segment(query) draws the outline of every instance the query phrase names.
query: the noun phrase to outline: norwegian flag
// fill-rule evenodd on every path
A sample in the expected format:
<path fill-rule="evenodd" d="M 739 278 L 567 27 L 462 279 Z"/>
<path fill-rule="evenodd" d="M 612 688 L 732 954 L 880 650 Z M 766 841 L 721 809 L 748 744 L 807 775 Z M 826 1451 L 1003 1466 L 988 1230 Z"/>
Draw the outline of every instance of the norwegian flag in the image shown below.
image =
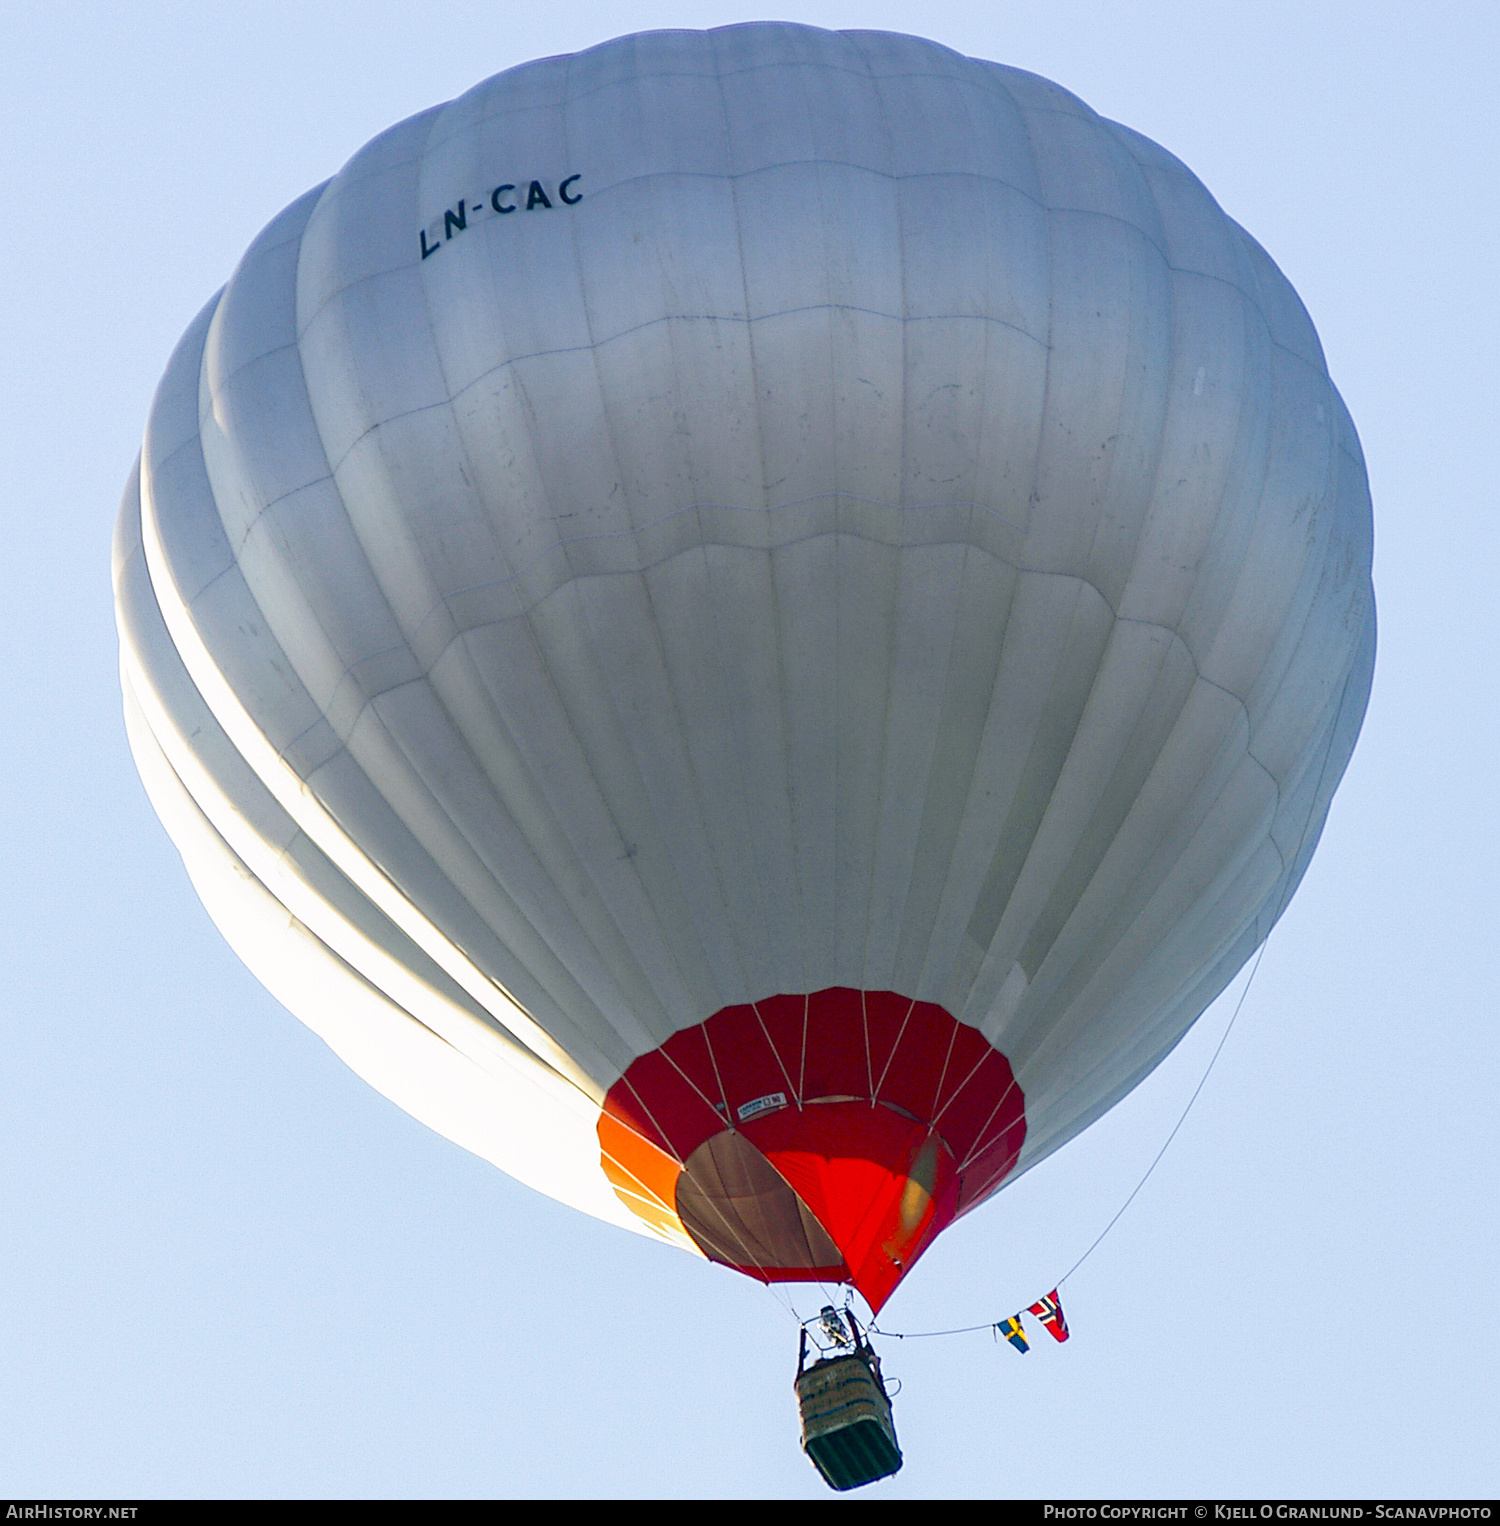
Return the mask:
<path fill-rule="evenodd" d="M 1029 1342 L 1018 1315 L 999 1322 L 996 1327 L 1003 1336 L 1018 1350 L 1025 1354 L 1029 1349 Z"/>
<path fill-rule="evenodd" d="M 1050 1294 L 1044 1296 L 1026 1310 L 1040 1319 L 1044 1326 L 1057 1342 L 1064 1342 L 1070 1337 L 1066 1320 L 1061 1307 L 1058 1290 L 1054 1289 Z"/>

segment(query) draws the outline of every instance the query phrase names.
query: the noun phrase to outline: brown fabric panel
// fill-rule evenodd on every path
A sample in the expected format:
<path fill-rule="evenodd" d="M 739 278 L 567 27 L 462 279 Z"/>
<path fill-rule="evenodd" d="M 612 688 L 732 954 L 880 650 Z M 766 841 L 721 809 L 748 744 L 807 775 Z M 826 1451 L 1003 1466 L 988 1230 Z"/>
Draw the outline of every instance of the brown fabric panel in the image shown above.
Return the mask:
<path fill-rule="evenodd" d="M 843 1269 L 843 1256 L 801 1200 L 760 1151 L 740 1133 L 726 1130 L 704 1141 L 690 1156 L 676 1185 L 676 1209 L 685 1228 L 709 1259 L 748 1271 Z"/>

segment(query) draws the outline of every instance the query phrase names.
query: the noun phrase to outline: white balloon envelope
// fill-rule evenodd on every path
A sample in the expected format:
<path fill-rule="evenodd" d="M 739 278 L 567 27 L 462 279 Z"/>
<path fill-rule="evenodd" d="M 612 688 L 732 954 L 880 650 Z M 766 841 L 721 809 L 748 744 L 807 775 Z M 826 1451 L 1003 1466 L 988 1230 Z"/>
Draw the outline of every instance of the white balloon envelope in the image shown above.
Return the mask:
<path fill-rule="evenodd" d="M 1086 1127 L 1156 1066 L 1266 935 L 1304 872 L 1363 719 L 1374 653 L 1370 507 L 1359 444 L 1303 307 L 1278 269 L 1173 156 L 1042 79 L 902 36 L 759 23 L 707 33 L 650 33 L 513 69 L 383 134 L 272 222 L 183 338 L 162 382 L 119 522 L 115 568 L 127 718 L 140 772 L 213 917 L 267 986 L 377 1088 L 436 1129 L 549 1195 L 764 1278 L 850 1280 L 878 1307 L 940 1229 Z"/>

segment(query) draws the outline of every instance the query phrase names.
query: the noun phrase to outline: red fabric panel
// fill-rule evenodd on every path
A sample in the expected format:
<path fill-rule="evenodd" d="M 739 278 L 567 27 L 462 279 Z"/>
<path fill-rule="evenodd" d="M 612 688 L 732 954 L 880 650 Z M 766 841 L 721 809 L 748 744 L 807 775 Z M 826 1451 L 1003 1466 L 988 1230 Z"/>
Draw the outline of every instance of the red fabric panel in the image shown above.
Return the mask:
<path fill-rule="evenodd" d="M 725 1126 L 725 1121 L 686 1079 L 664 1047 L 637 1059 L 606 1096 L 605 1111 L 633 1128 L 654 1145 L 683 1162 L 700 1142 Z"/>
<path fill-rule="evenodd" d="M 882 1106 L 861 1102 L 812 1105 L 800 1110 L 790 1108 L 749 1120 L 742 1128 L 823 1225 L 844 1256 L 851 1280 L 876 1313 L 925 1249 L 955 1215 L 958 1192 L 953 1157 L 927 1128 Z"/>
<path fill-rule="evenodd" d="M 870 1090 L 864 1026 L 862 993 L 848 988 L 832 988 L 814 994 L 808 1001 L 806 1051 L 800 1092 L 802 1099 L 842 1095 L 869 1098 Z"/>
<path fill-rule="evenodd" d="M 1007 1128 L 989 1132 L 986 1137 L 990 1140 L 970 1161 L 961 1174 L 957 1213 L 964 1214 L 994 1193 L 1013 1171 L 1024 1140 L 1025 1127 L 1024 1118 L 1018 1118 Z"/>
<path fill-rule="evenodd" d="M 673 1064 L 695 1095 L 710 1108 L 723 1102 L 722 1091 L 705 1032 L 706 1025 L 701 1024 L 678 1032 L 662 1047 L 662 1051 Z"/>
<path fill-rule="evenodd" d="M 869 1039 L 872 1070 L 878 1096 L 886 1097 L 888 1089 L 886 1083 L 891 1080 L 892 1065 L 898 1041 L 916 1014 L 917 1003 L 888 992 L 870 992 L 865 997 L 866 1026 Z M 924 1019 L 916 1017 L 919 1027 Z M 893 1095 L 889 1100 L 897 1100 Z"/>
<path fill-rule="evenodd" d="M 958 1024 L 942 1009 L 930 1003 L 909 1003 L 910 1013 L 904 1023 L 880 1085 L 879 1099 L 894 1103 L 925 1121 L 931 1121 L 936 1111 L 934 1104 L 938 1083 Z"/>
<path fill-rule="evenodd" d="M 779 1092 L 791 1097 L 796 1095 L 795 1066 L 783 1066 L 753 1006 L 725 1008 L 702 1026 L 717 1065 L 731 1124 L 737 1122 L 737 1110 L 743 1104 Z"/>
<path fill-rule="evenodd" d="M 802 1081 L 807 1011 L 812 998 L 805 995 L 780 995 L 757 1001 L 754 1008 L 791 1081 L 793 1096 L 799 1100 L 805 1094 Z"/>

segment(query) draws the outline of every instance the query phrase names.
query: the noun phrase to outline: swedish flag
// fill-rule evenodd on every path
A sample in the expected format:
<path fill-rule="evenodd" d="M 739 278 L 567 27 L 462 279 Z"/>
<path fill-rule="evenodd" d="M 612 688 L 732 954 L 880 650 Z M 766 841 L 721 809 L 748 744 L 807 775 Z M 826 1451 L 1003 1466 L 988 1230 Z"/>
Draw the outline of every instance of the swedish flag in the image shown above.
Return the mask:
<path fill-rule="evenodd" d="M 1018 1350 L 1024 1353 L 1029 1350 L 1029 1343 L 1019 1315 L 999 1322 L 996 1327 L 1003 1336 Z"/>

